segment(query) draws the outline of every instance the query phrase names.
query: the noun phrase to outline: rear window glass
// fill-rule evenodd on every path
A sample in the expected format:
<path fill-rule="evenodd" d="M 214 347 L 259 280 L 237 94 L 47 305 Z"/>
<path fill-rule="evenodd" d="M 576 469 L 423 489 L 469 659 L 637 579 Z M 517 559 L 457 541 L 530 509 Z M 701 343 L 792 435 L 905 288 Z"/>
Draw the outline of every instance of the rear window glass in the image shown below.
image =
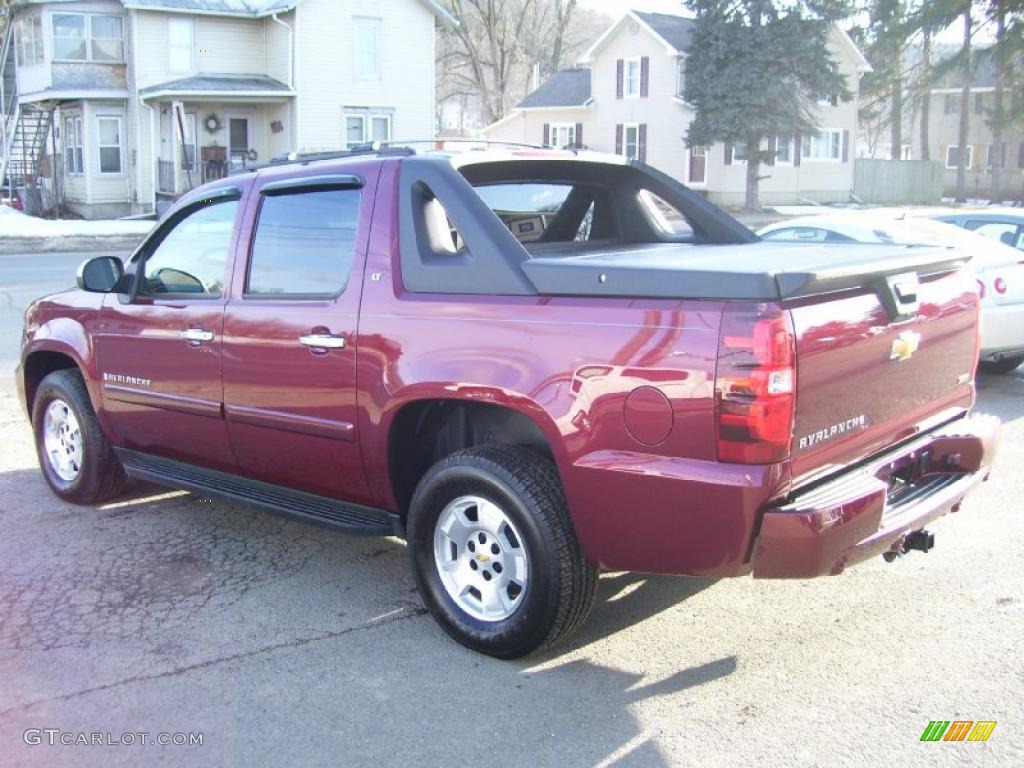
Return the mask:
<path fill-rule="evenodd" d="M 594 194 L 585 187 L 568 184 L 529 182 L 516 182 L 482 185 L 475 188 L 476 192 L 521 243 L 550 242 L 562 242 L 590 239 L 593 226 L 594 208 Z"/>
<path fill-rule="evenodd" d="M 333 189 L 264 197 L 262 202 L 256 231 L 253 242 L 246 293 L 284 296 L 291 295 L 337 295 L 345 289 L 353 264 L 361 194 L 359 189 Z"/>

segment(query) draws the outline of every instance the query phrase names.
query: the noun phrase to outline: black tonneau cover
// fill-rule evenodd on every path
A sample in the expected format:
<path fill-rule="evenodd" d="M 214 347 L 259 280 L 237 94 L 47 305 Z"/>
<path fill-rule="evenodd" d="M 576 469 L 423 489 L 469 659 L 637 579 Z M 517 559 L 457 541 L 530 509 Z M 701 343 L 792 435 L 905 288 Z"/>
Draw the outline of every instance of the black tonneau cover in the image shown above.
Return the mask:
<path fill-rule="evenodd" d="M 737 245 L 691 245 L 683 243 L 621 244 L 592 247 L 584 243 L 547 244 L 529 248 L 532 257 L 520 266 L 539 294 L 770 301 L 870 286 L 889 276 L 914 272 L 920 277 L 952 270 L 970 258 L 957 250 L 931 246 L 904 246 L 877 244 L 812 244 L 767 241 Z"/>

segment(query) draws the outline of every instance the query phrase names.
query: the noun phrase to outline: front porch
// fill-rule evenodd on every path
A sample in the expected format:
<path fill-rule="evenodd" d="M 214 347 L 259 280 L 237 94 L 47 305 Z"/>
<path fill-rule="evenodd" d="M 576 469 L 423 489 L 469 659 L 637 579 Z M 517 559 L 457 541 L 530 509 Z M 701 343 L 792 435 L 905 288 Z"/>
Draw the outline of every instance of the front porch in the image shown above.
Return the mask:
<path fill-rule="evenodd" d="M 291 129 L 290 122 L 292 91 L 286 86 L 263 76 L 239 77 L 220 77 L 202 76 L 143 90 L 146 105 L 151 110 L 154 184 L 158 207 L 205 183 L 226 177 L 249 166 L 266 162 L 272 155 L 291 149 Z"/>

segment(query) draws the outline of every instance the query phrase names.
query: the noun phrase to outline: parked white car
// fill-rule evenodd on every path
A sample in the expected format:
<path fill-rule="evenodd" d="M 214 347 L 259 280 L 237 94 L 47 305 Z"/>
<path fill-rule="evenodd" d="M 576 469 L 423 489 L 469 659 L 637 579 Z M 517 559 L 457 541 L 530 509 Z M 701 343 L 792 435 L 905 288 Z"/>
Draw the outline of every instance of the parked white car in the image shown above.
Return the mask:
<path fill-rule="evenodd" d="M 895 218 L 874 213 L 843 213 L 799 217 L 767 226 L 757 233 L 765 239 L 805 242 L 916 244 L 941 245 L 958 248 L 972 257 L 971 264 L 976 274 L 982 307 L 982 333 L 981 368 L 987 372 L 1004 373 L 1015 370 L 1024 360 L 1024 261 L 1019 250 L 974 232 L 928 218 Z"/>

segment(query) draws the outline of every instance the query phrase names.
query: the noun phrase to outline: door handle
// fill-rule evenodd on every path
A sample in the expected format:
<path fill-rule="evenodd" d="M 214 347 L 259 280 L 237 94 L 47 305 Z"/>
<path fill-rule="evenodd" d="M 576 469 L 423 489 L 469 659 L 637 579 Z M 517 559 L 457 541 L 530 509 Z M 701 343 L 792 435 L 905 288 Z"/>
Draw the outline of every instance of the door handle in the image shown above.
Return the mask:
<path fill-rule="evenodd" d="M 214 340 L 214 332 L 209 330 L 198 328 L 188 328 L 178 331 L 179 338 L 186 341 L 195 343 L 210 342 Z"/>
<path fill-rule="evenodd" d="M 344 337 L 327 333 L 314 333 L 299 337 L 299 343 L 307 347 L 323 349 L 341 349 L 346 347 L 346 341 Z"/>

